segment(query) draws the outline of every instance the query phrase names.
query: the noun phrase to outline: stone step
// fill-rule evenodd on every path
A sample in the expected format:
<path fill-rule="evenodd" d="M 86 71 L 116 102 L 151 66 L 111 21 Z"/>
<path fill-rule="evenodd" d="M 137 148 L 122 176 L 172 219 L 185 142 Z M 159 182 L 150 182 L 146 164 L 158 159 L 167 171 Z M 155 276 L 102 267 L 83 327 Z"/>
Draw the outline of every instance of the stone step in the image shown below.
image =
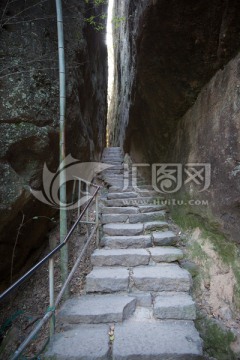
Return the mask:
<path fill-rule="evenodd" d="M 57 316 L 58 324 L 78 324 L 82 323 L 89 324 L 109 323 L 116 322 L 121 322 L 126 319 L 130 317 L 133 313 L 136 307 L 136 299 L 133 297 L 121 295 L 86 295 L 79 297 L 70 299 L 65 302 L 59 312 Z"/>
<path fill-rule="evenodd" d="M 101 218 L 101 222 L 102 224 L 113 223 L 126 223 L 128 221 L 129 217 L 129 215 L 127 214 L 103 214 Z"/>
<path fill-rule="evenodd" d="M 124 158 L 123 152 L 120 150 L 115 150 L 113 151 L 103 152 L 102 159 L 103 157 L 114 156 L 122 156 L 120 157 Z"/>
<path fill-rule="evenodd" d="M 138 213 L 138 209 L 135 207 L 103 207 L 101 210 L 101 211 L 103 215 L 108 214 L 136 214 Z"/>
<path fill-rule="evenodd" d="M 153 244 L 157 246 L 168 246 L 175 245 L 177 242 L 178 238 L 176 234 L 175 234 L 171 231 L 166 231 L 164 232 L 153 232 L 152 235 L 153 240 Z"/>
<path fill-rule="evenodd" d="M 115 170 L 123 171 L 124 169 L 123 165 L 114 165 L 116 166 L 112 166 L 112 167 L 102 171 L 101 173 L 104 173 L 108 171 Z"/>
<path fill-rule="evenodd" d="M 129 224 L 115 223 L 111 223 L 103 226 L 103 233 L 112 236 L 130 236 L 139 235 L 143 233 L 143 228 L 144 230 L 143 224 Z"/>
<path fill-rule="evenodd" d="M 101 246 L 112 249 L 117 248 L 123 249 L 132 248 L 142 248 L 151 247 L 152 245 L 152 239 L 151 235 L 142 235 L 138 236 L 105 236 L 101 239 L 100 244 Z"/>
<path fill-rule="evenodd" d="M 135 214 L 103 214 L 101 220 L 102 224 L 115 223 L 132 223 L 130 224 L 146 222 L 153 220 L 161 219 L 161 220 L 165 219 L 165 215 L 166 215 L 165 211 L 158 211 L 160 212 L 149 213 L 143 214 L 145 213 Z"/>
<path fill-rule="evenodd" d="M 166 215 L 165 211 L 161 210 L 162 211 L 152 212 L 147 213 L 133 214 L 129 215 L 129 223 L 136 223 L 153 221 L 160 220 L 164 220 L 166 216 Z"/>
<path fill-rule="evenodd" d="M 106 160 L 101 162 L 104 163 L 116 166 L 122 166 L 122 161 L 119 160 L 119 161 Z"/>
<path fill-rule="evenodd" d="M 166 209 L 166 205 L 141 205 L 138 207 L 139 211 L 139 212 L 144 213 L 154 212 L 164 210 Z"/>
<path fill-rule="evenodd" d="M 105 160 L 114 161 L 119 161 L 123 162 L 124 160 L 123 156 L 121 154 L 117 154 L 117 153 L 115 154 L 108 154 L 103 156 L 101 160 L 103 161 L 101 162 L 107 161 Z"/>
<path fill-rule="evenodd" d="M 105 180 L 103 181 L 109 185 L 114 186 L 112 185 L 116 186 L 114 185 L 122 187 L 121 186 L 123 187 L 124 186 L 123 182 L 114 180 L 115 181 L 111 180 L 109 180 L 107 181 Z"/>
<path fill-rule="evenodd" d="M 142 265 L 148 265 L 150 259 L 150 255 L 148 251 L 144 249 L 98 249 L 100 250 L 95 250 L 91 257 L 91 262 L 93 266 L 101 267 L 102 266 L 121 266 L 132 267 Z"/>
<path fill-rule="evenodd" d="M 108 174 L 105 174 L 101 177 L 105 180 L 122 180 L 123 182 L 123 178 L 121 174 L 110 174 L 112 175 Z"/>
<path fill-rule="evenodd" d="M 121 163 L 118 165 L 122 165 L 123 163 L 123 158 L 119 156 L 115 156 L 117 157 L 105 157 L 100 160 L 104 163 L 108 162 L 107 163 L 111 162 L 109 163 L 117 163 L 115 162 Z"/>
<path fill-rule="evenodd" d="M 103 153 L 114 151 L 123 151 L 122 147 L 116 146 L 108 146 L 110 147 L 105 147 L 103 151 Z"/>
<path fill-rule="evenodd" d="M 120 157 L 124 158 L 123 152 L 120 150 L 115 150 L 113 151 L 103 152 L 102 158 L 110 156 L 122 156 Z"/>
<path fill-rule="evenodd" d="M 89 325 L 85 324 L 80 325 L 76 325 L 69 329 L 54 335 L 54 336 L 48 348 L 47 352 L 43 355 L 43 359 L 48 360 L 58 359 L 59 360 L 107 360 L 109 357 L 109 339 L 108 335 L 109 327 L 107 324 L 96 325 L 92 324 Z"/>
<path fill-rule="evenodd" d="M 202 351 L 202 341 L 192 321 L 174 321 L 170 320 L 160 321 L 154 320 L 148 321 L 144 320 L 140 321 L 127 320 L 120 324 L 115 324 L 115 340 L 113 344 L 112 355 L 109 349 L 109 326 L 104 324 L 88 325 L 89 324 L 76 325 L 62 333 L 56 334 L 49 346 L 47 352 L 43 355 L 43 359 L 48 360 L 52 359 L 67 360 L 106 360 L 112 358 L 115 360 L 131 360 L 135 359 L 146 360 L 171 360 L 175 359 L 182 360 L 199 360 L 203 358 Z"/>
<path fill-rule="evenodd" d="M 151 257 L 151 260 L 157 263 L 164 262 L 168 263 L 178 261 L 182 259 L 183 259 L 184 255 L 181 249 L 180 249 L 173 247 L 169 247 L 171 246 L 166 247 L 162 246 L 163 247 L 153 247 L 148 249 L 149 252 Z"/>
<path fill-rule="evenodd" d="M 137 198 L 120 199 L 106 200 L 104 205 L 112 207 L 133 206 L 137 206 L 155 205 L 156 198 L 154 197 L 142 197 L 144 198 L 139 197 Z M 122 184 L 123 186 L 123 183 Z"/>
<path fill-rule="evenodd" d="M 102 157 L 102 162 L 110 161 L 117 162 L 115 161 L 120 161 L 122 164 L 123 160 L 123 157 L 118 155 L 114 155 L 110 156 L 106 156 Z"/>
<path fill-rule="evenodd" d="M 139 197 L 154 197 L 155 199 L 155 201 L 163 201 L 166 199 L 163 196 L 155 191 L 145 190 L 147 191 L 140 190 L 142 189 L 138 190 L 137 189 L 135 190 L 139 195 Z"/>
<path fill-rule="evenodd" d="M 126 189 L 124 191 L 134 191 L 138 192 L 140 190 L 145 192 L 146 191 L 154 191 L 154 190 L 152 186 L 153 185 L 143 185 L 136 187 L 130 186 Z M 116 192 L 123 191 L 120 188 L 115 187 L 111 187 L 110 189 L 109 187 L 109 192 Z"/>
<path fill-rule="evenodd" d="M 152 222 L 148 222 L 144 223 L 144 231 L 145 233 L 150 232 L 156 231 L 161 230 L 159 231 L 166 232 L 168 229 L 169 231 L 169 224 L 167 222 L 163 221 L 150 221 Z"/>
<path fill-rule="evenodd" d="M 113 347 L 113 356 L 114 360 L 131 360 L 135 359 L 144 360 L 172 360 L 176 359 L 181 360 L 198 360 L 202 359 L 202 341 L 192 321 L 129 321 L 115 327 L 115 339 Z"/>
<path fill-rule="evenodd" d="M 123 175 L 123 170 L 117 169 L 110 169 L 106 170 L 105 169 L 102 173 L 101 171 L 101 175 Z"/>
<path fill-rule="evenodd" d="M 136 192 L 121 192 L 117 193 L 109 193 L 107 197 L 108 200 L 119 199 L 131 198 L 135 198 L 139 196 L 138 195 Z"/>
<path fill-rule="evenodd" d="M 195 304 L 190 295 L 183 293 L 172 293 L 164 292 L 156 297 L 154 301 L 154 308 L 153 312 L 155 318 L 162 319 L 173 319 L 188 320 L 192 320 L 196 319 L 196 308 Z"/>
<path fill-rule="evenodd" d="M 151 259 L 155 263 L 166 262 L 174 262 L 183 259 L 183 252 L 179 249 L 172 247 L 162 247 L 158 248 L 153 248 L 148 248 L 144 249 L 142 248 L 118 249 L 120 248 L 112 249 L 99 249 L 95 250 L 91 257 L 91 262 L 93 266 L 124 266 L 131 267 L 143 265 L 148 265 Z"/>
<path fill-rule="evenodd" d="M 129 272 L 126 268 L 122 267 L 94 267 L 92 271 L 87 275 L 86 280 L 86 293 L 108 293 L 119 292 L 128 290 L 129 282 Z"/>
<path fill-rule="evenodd" d="M 139 267 L 133 268 L 132 278 L 134 286 L 137 290 L 146 291 L 152 291 L 156 292 L 165 291 L 173 291 L 188 292 L 190 288 L 191 284 L 191 280 L 190 275 L 187 271 L 181 268 L 176 264 L 167 264 L 163 263 L 156 266 L 149 266 Z"/>

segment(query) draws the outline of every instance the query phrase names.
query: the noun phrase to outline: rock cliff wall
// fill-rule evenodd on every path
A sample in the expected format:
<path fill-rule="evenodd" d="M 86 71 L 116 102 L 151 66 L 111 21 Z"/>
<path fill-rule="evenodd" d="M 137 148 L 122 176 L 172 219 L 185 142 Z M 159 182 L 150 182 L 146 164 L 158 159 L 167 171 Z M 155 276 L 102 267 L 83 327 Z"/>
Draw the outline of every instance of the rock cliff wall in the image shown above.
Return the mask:
<path fill-rule="evenodd" d="M 240 3 L 236 1 L 215 0 L 210 3 L 204 0 L 193 2 L 186 0 L 180 2 L 174 1 L 138 1 L 131 0 L 123 2 L 116 1 L 115 14 L 126 19 L 115 32 L 115 38 L 120 41 L 115 50 L 116 73 L 110 123 L 110 143 L 123 145 L 136 162 L 161 163 L 169 163 L 206 162 L 212 165 L 212 181 L 210 189 L 204 195 L 209 204 L 208 210 L 214 213 L 221 227 L 229 237 L 239 242 L 239 143 L 238 73 L 239 61 L 237 57 L 229 63 L 237 54 L 240 48 L 240 33 L 239 18 Z"/>
<path fill-rule="evenodd" d="M 0 9 L 0 65 L 0 173 L 0 272 L 1 280 L 6 279 L 6 286 L 10 280 L 11 262 L 15 243 L 13 269 L 15 274 L 21 269 L 26 271 L 27 260 L 34 261 L 42 247 L 46 242 L 46 235 L 51 223 L 47 217 L 51 218 L 56 211 L 34 199 L 28 189 L 40 190 L 42 185 L 42 170 L 45 162 L 51 171 L 56 171 L 58 164 L 58 63 L 56 13 L 54 1 L 38 1 L 32 0 L 27 2 L 18 1 L 10 2 L 1 0 Z M 84 1 L 71 0 L 63 4 L 66 53 L 67 89 L 67 109 L 66 113 L 67 131 L 67 153 L 82 161 L 98 160 L 105 143 L 107 75 L 107 53 L 104 33 L 95 31 L 93 27 L 85 23 L 84 18 L 106 10 L 105 6 L 96 8 Z M 23 226 L 18 230 L 23 221 Z"/>

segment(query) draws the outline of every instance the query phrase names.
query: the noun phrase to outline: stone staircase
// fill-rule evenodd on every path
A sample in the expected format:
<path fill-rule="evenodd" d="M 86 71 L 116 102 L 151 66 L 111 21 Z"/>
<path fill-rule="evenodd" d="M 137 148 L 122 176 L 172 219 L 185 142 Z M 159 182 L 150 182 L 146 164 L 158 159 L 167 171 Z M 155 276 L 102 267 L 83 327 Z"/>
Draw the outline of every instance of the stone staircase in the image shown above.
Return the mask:
<path fill-rule="evenodd" d="M 191 275 L 179 266 L 178 261 L 184 257 L 182 251 L 176 247 L 178 238 L 171 230 L 166 218 L 166 210 L 164 205 L 155 205 L 153 201 L 157 195 L 148 187 L 141 186 L 140 191 L 136 192 L 131 189 L 122 192 L 123 178 L 123 154 L 120 148 L 106 148 L 103 155 L 103 162 L 114 164 L 114 168 L 104 171 L 103 178 L 109 188 L 107 197 L 102 200 L 101 213 L 102 229 L 103 233 L 100 242 L 101 248 L 95 250 L 91 258 L 93 269 L 87 276 L 85 289 L 86 294 L 78 298 L 74 298 L 65 302 L 58 315 L 58 322 L 62 331 L 56 334 L 45 355 L 44 359 L 125 360 L 140 360 L 202 359 L 202 343 L 193 321 L 196 316 L 195 305 L 189 293 L 191 286 Z M 109 334 L 109 325 L 111 330 Z"/>

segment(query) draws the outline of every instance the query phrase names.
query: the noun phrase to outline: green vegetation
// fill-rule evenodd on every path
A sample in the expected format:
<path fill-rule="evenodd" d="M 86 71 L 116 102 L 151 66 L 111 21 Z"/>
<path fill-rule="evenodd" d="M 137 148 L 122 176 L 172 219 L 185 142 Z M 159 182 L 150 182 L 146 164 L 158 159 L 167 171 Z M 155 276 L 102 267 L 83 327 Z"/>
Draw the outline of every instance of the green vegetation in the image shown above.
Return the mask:
<path fill-rule="evenodd" d="M 100 31 L 105 30 L 106 24 L 107 13 L 105 12 L 101 12 L 101 8 L 99 14 L 95 15 L 88 16 L 84 18 L 84 21 L 93 27 L 96 31 Z M 85 3 L 91 5 L 91 9 L 96 9 L 103 5 L 107 5 L 108 4 L 108 0 L 85 0 Z M 125 17 L 122 17 L 114 16 L 112 20 L 112 24 L 113 24 L 115 28 L 118 28 L 122 22 L 126 20 Z"/>
<path fill-rule="evenodd" d="M 208 239 L 212 245 L 213 249 L 218 255 L 224 264 L 225 264 L 232 268 L 236 280 L 236 284 L 234 290 L 234 303 L 237 309 L 240 309 L 240 273 L 239 250 L 236 244 L 227 239 L 225 235 L 221 233 L 218 224 L 209 210 L 198 208 L 198 214 L 194 212 L 193 208 L 186 207 L 186 208 L 175 206 L 171 208 L 171 214 L 174 221 L 185 231 L 192 230 L 198 228 L 201 230 L 201 239 Z M 203 250 L 200 244 L 196 242 L 190 244 L 188 251 L 191 259 L 201 259 L 206 269 L 204 272 L 205 276 L 211 260 Z"/>
<path fill-rule="evenodd" d="M 219 360 L 236 360 L 236 357 L 230 347 L 230 344 L 235 340 L 235 336 L 232 332 L 228 330 L 224 330 L 216 321 L 205 318 L 202 318 L 196 321 L 196 326 L 200 333 L 204 341 L 204 349 L 208 354 L 208 355 L 213 357 Z"/>

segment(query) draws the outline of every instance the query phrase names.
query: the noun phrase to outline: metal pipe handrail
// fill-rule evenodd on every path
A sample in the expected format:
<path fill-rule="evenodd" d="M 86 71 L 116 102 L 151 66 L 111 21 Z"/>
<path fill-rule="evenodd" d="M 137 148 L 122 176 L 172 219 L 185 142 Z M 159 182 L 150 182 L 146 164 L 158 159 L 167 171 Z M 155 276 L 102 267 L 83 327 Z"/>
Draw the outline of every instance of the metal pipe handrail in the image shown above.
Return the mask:
<path fill-rule="evenodd" d="M 0 302 L 4 299 L 17 288 L 31 276 L 41 267 L 51 258 L 67 243 L 75 229 L 83 217 L 83 216 L 91 204 L 93 200 L 97 194 L 100 188 L 101 187 L 94 184 L 92 184 L 96 189 L 91 198 L 87 202 L 84 208 L 76 221 L 66 236 L 63 242 L 56 247 L 47 255 L 35 265 L 26 273 L 19 279 L 1 294 L 0 295 Z"/>
<path fill-rule="evenodd" d="M 12 357 L 11 356 L 11 360 L 17 360 L 18 358 L 29 344 L 34 337 L 36 336 L 43 326 L 44 325 L 51 319 L 55 312 L 55 309 L 59 304 L 61 300 L 65 290 L 68 284 L 71 280 L 84 254 L 97 228 L 97 224 L 96 224 L 89 237 L 87 242 L 81 252 L 73 267 L 61 289 L 54 304 L 54 308 L 50 309 L 49 310 L 44 316 L 30 333 L 24 341 L 14 353 Z"/>

